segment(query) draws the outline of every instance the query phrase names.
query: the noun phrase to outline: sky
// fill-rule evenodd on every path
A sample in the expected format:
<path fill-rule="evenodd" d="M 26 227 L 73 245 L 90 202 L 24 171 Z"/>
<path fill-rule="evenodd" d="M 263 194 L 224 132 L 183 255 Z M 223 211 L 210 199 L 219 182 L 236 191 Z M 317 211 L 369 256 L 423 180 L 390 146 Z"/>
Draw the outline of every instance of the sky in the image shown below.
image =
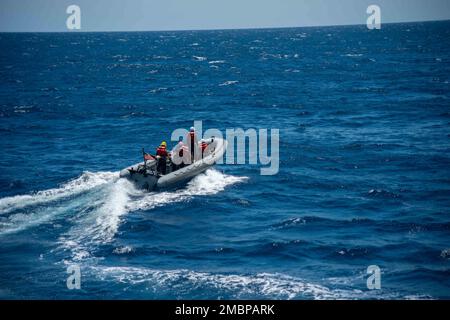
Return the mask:
<path fill-rule="evenodd" d="M 34 32 L 129 31 L 183 30 L 212 29 L 292 27 L 330 25 L 365 24 L 368 16 L 366 10 L 369 5 L 376 4 L 381 8 L 381 23 L 438 20 L 450 20 L 450 0 L 0 0 L 0 32 Z M 81 8 L 81 29 L 76 31 L 66 29 L 66 20 L 69 16 L 66 12 L 67 7 L 74 4 Z"/>

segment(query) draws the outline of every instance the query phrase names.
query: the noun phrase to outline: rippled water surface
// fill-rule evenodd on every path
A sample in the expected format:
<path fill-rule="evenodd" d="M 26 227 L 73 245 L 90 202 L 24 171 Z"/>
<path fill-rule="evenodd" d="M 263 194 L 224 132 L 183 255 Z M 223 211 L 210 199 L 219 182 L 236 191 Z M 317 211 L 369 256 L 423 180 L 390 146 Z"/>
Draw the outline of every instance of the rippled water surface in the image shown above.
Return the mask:
<path fill-rule="evenodd" d="M 0 34 L 0 258 L 0 298 L 127 298 L 140 299 L 193 298 L 357 299 L 450 298 L 450 86 L 450 22 L 384 25 L 380 31 L 369 31 L 363 26 L 288 29 L 127 33 L 48 33 Z M 139 160 L 141 147 L 151 150 L 177 128 L 191 126 L 194 120 L 203 120 L 203 128 L 280 128 L 280 174 L 261 177 L 259 165 L 218 165 L 178 189 L 146 193 L 118 177 L 118 170 Z M 382 290 L 366 289 L 366 268 L 374 263 L 382 269 Z M 82 277 L 81 290 L 66 289 L 66 267 L 72 264 L 80 265 Z"/>

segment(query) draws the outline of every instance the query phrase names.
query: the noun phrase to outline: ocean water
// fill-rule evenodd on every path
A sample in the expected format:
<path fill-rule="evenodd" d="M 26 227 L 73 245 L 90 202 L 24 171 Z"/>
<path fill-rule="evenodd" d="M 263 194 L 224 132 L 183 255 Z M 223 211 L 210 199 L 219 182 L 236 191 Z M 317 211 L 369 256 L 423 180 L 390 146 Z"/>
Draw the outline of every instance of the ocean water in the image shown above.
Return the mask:
<path fill-rule="evenodd" d="M 368 31 L 365 26 L 248 30 L 114 33 L 0 33 L 0 299 L 204 299 L 441 299 L 450 297 L 450 22 L 438 22 L 383 25 L 381 30 Z M 260 176 L 260 165 L 219 165 L 176 189 L 147 193 L 118 177 L 119 170 L 140 160 L 142 147 L 152 151 L 161 140 L 168 140 L 173 129 L 190 127 L 194 120 L 203 120 L 203 128 L 280 128 L 280 172 L 271 176 Z M 381 267 L 381 290 L 369 290 L 366 285 L 368 265 Z M 68 290 L 66 283 L 69 265 L 79 265 L 81 273 L 81 289 Z"/>

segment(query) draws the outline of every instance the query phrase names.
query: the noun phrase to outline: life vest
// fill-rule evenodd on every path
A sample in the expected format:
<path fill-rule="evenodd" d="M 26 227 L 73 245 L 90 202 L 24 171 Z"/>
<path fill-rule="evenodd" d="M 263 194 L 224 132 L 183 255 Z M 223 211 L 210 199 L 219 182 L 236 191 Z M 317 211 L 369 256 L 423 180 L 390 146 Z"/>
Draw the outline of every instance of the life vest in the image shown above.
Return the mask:
<path fill-rule="evenodd" d="M 166 148 L 163 146 L 159 146 L 161 147 L 158 147 L 156 151 L 156 155 L 163 157 L 167 157 L 168 155 Z"/>

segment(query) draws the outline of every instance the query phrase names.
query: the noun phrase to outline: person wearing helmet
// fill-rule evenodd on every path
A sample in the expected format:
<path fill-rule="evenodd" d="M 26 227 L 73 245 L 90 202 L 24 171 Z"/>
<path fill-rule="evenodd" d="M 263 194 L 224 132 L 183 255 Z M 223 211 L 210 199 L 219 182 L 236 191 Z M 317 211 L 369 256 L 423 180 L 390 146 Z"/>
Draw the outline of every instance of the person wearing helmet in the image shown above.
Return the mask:
<path fill-rule="evenodd" d="M 160 145 L 156 150 L 157 162 L 157 171 L 163 175 L 166 174 L 166 166 L 167 158 L 169 155 L 166 148 L 167 146 L 166 142 L 164 141 L 162 141 Z"/>
<path fill-rule="evenodd" d="M 198 146 L 198 140 L 196 132 L 194 127 L 191 127 L 189 132 L 187 136 L 187 145 L 190 151 L 191 155 L 191 163 L 195 162 L 195 161 L 197 158 L 199 153 Z"/>

